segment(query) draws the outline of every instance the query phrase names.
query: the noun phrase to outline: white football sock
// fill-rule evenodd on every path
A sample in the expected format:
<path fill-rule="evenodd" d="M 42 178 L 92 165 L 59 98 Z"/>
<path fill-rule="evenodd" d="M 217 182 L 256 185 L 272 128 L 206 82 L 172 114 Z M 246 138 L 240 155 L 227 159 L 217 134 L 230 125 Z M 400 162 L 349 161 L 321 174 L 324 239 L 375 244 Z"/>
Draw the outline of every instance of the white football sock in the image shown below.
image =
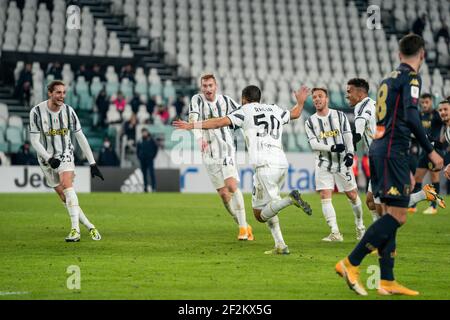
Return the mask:
<path fill-rule="evenodd" d="M 234 216 L 236 216 L 237 221 L 240 227 L 247 227 L 244 198 L 240 189 L 238 189 L 233 193 L 231 195 L 231 201 L 229 202 L 231 209 L 234 213 Z"/>
<path fill-rule="evenodd" d="M 417 203 L 426 199 L 426 195 L 424 191 L 422 190 L 419 191 L 415 193 L 410 194 L 410 200 L 408 206 L 409 207 L 411 207 L 417 204 Z"/>
<path fill-rule="evenodd" d="M 266 223 L 270 230 L 272 234 L 272 236 L 275 242 L 275 246 L 277 247 L 284 248 L 286 245 L 283 238 L 280 227 L 279 223 L 279 219 L 277 215 L 268 220 Z"/>
<path fill-rule="evenodd" d="M 323 214 L 329 227 L 331 228 L 331 232 L 334 233 L 339 233 L 339 229 L 337 223 L 336 215 L 335 210 L 332 204 L 332 199 L 322 199 L 321 201 Z"/>
<path fill-rule="evenodd" d="M 76 229 L 79 233 L 80 232 L 79 225 L 79 219 L 80 213 L 79 215 L 80 210 L 77 196 L 74 189 L 72 188 L 68 188 L 63 190 L 66 200 L 66 204 L 69 214 L 71 221 L 72 229 Z"/>
<path fill-rule="evenodd" d="M 370 210 L 370 212 L 372 216 L 373 222 L 377 221 L 380 217 L 379 216 L 377 211 L 375 210 Z"/>
<path fill-rule="evenodd" d="M 273 200 L 265 206 L 261 212 L 261 213 L 260 217 L 265 221 L 267 221 L 278 214 L 278 212 L 292 204 L 292 200 L 289 196 L 279 200 Z"/>
<path fill-rule="evenodd" d="M 359 194 L 356 199 L 354 201 L 350 200 L 348 201 L 351 203 L 355 218 L 355 224 L 358 229 L 366 228 L 364 227 L 363 216 L 363 210 L 361 200 L 359 196 Z"/>
<path fill-rule="evenodd" d="M 232 217 L 234 221 L 238 224 L 239 224 L 238 219 L 231 207 L 231 199 L 228 203 L 224 203 L 224 205 L 228 212 Z"/>
<path fill-rule="evenodd" d="M 80 206 L 79 209 L 79 221 L 89 230 L 96 227 L 88 220 Z M 66 203 L 62 202 L 63 206 L 67 209 L 67 207 Z M 70 211 L 69 214 L 70 216 Z"/>

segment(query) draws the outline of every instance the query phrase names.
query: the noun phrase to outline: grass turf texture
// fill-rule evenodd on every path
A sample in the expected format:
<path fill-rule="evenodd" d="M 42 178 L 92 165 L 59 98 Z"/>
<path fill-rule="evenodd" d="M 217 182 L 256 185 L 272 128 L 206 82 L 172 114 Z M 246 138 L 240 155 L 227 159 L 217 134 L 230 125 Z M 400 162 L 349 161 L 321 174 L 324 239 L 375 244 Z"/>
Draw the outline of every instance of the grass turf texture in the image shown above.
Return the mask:
<path fill-rule="evenodd" d="M 313 207 L 313 216 L 309 217 L 295 207 L 289 207 L 279 214 L 283 236 L 291 251 L 289 256 L 264 256 L 264 251 L 273 248 L 273 241 L 267 227 L 253 219 L 250 195 L 245 195 L 247 218 L 253 227 L 256 240 L 252 242 L 237 242 L 238 230 L 216 194 L 200 195 L 176 194 L 127 194 L 95 193 L 79 195 L 80 204 L 88 217 L 98 228 L 104 238 L 100 241 L 93 241 L 84 227 L 80 225 L 82 237 L 80 243 L 66 243 L 63 238 L 68 234 L 70 225 L 68 214 L 55 194 L 0 194 L 1 211 L 0 218 L 0 250 L 1 254 L 0 299 L 257 299 L 450 299 L 449 283 L 450 275 L 450 222 L 448 212 L 440 210 L 438 215 L 426 216 L 421 213 L 428 203 L 422 202 L 418 207 L 418 213 L 409 216 L 408 223 L 398 231 L 395 275 L 401 283 L 422 293 L 417 297 L 380 297 L 371 289 L 368 297 L 360 297 L 348 289 L 343 279 L 334 274 L 334 264 L 352 250 L 356 243 L 354 221 L 350 205 L 343 195 L 335 195 L 333 201 L 337 214 L 339 226 L 346 240 L 342 243 L 325 243 L 320 240 L 330 232 L 322 215 L 319 197 L 315 194 L 303 196 Z M 66 284 L 69 275 L 66 270 L 69 265 L 78 265 L 81 271 L 81 290 L 68 290 Z M 367 273 L 368 266 L 379 264 L 376 256 L 369 256 L 363 261 L 361 272 L 363 283 L 371 275 Z M 371 222 L 369 211 L 364 207 L 366 228 Z"/>

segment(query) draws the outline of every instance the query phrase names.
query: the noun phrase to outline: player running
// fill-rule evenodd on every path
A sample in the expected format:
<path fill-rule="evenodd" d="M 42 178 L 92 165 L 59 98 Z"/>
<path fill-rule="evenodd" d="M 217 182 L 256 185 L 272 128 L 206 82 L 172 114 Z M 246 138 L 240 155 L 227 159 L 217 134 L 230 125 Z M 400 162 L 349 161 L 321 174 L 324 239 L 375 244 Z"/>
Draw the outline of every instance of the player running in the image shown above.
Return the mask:
<path fill-rule="evenodd" d="M 299 118 L 302 112 L 305 100 L 310 92 L 305 86 L 294 93 L 298 104 L 289 111 L 274 105 L 261 104 L 261 90 L 255 86 L 248 86 L 242 92 L 242 107 L 223 117 L 208 120 L 198 123 L 189 123 L 182 121 L 174 121 L 173 125 L 177 128 L 189 130 L 198 129 L 208 130 L 229 127 L 243 129 L 250 161 L 254 168 L 252 202 L 253 212 L 258 221 L 267 223 L 275 242 L 275 248 L 264 253 L 269 254 L 289 254 L 289 250 L 283 239 L 277 214 L 283 209 L 291 205 L 299 207 L 308 214 L 313 214 L 309 204 L 303 201 L 298 190 L 294 190 L 285 198 L 280 198 L 280 190 L 285 180 L 287 174 L 288 162 L 282 146 L 282 140 L 283 126 L 291 120 Z"/>
<path fill-rule="evenodd" d="M 418 106 L 421 82 L 418 72 L 425 56 L 424 41 L 419 35 L 409 34 L 401 39 L 399 45 L 399 56 L 401 64 L 389 77 L 383 80 L 378 90 L 376 106 L 377 116 L 377 127 L 375 139 L 370 147 L 370 164 L 372 189 L 375 196 L 379 196 L 383 207 L 383 216 L 372 224 L 350 255 L 337 263 L 335 267 L 336 272 L 345 279 L 349 287 L 360 295 L 368 295 L 359 278 L 359 266 L 366 255 L 378 248 L 381 279 L 377 292 L 382 295 L 398 294 L 418 296 L 419 292 L 406 288 L 395 281 L 393 272 L 397 229 L 406 222 L 408 205 L 410 200 L 410 172 L 408 164 L 408 147 L 413 133 L 435 167 L 440 170 L 443 165 L 443 159 L 433 148 L 421 124 Z"/>
<path fill-rule="evenodd" d="M 104 179 L 97 165 L 87 140 L 82 131 L 80 122 L 73 108 L 63 103 L 66 93 L 63 81 L 55 80 L 48 85 L 48 100 L 44 101 L 33 107 L 30 113 L 30 140 L 37 153 L 38 161 L 47 181 L 48 185 L 54 189 L 60 197 L 69 214 L 71 221 L 71 231 L 65 239 L 66 242 L 80 242 L 80 233 L 79 222 L 86 226 L 93 240 L 100 240 L 101 236 L 99 232 L 86 216 L 79 205 L 78 198 L 73 186 L 73 181 L 75 176 L 74 153 L 74 147 L 71 140 L 71 132 L 75 135 L 76 139 L 89 163 L 92 177 L 97 176 Z"/>
<path fill-rule="evenodd" d="M 445 153 L 445 147 L 440 141 L 441 133 L 444 128 L 444 124 L 441 119 L 438 112 L 433 109 L 433 103 L 431 94 L 426 93 L 421 95 L 420 99 L 421 113 L 420 112 L 422 126 L 423 126 L 429 139 L 432 143 L 436 151 L 443 157 Z M 426 174 L 430 171 L 431 182 L 434 190 L 439 194 L 440 188 L 440 180 L 439 171 L 434 170 L 433 164 L 430 161 L 426 153 L 422 152 L 419 158 L 418 166 L 415 173 L 415 191 L 421 190 L 423 180 Z M 423 211 L 424 214 L 437 214 L 437 204 L 443 208 L 445 208 L 445 203 L 442 201 L 432 201 L 430 207 Z M 408 212 L 413 213 L 417 210 L 415 205 L 408 209 Z"/>
<path fill-rule="evenodd" d="M 356 239 L 361 239 L 365 231 L 365 227 L 363 221 L 363 213 L 362 204 L 358 192 L 355 177 L 352 169 L 354 149 L 350 125 L 346 115 L 342 112 L 328 108 L 328 93 L 326 89 L 322 88 L 313 88 L 312 95 L 313 102 L 316 112 L 307 119 L 305 123 L 305 128 L 311 148 L 316 152 L 315 181 L 316 185 L 316 189 L 320 194 L 323 214 L 326 221 L 331 230 L 330 234 L 321 240 L 329 242 L 343 242 L 343 236 L 340 232 L 338 227 L 335 210 L 332 203 L 332 194 L 336 183 L 339 192 L 345 192 L 352 207 L 355 219 L 356 231 Z"/>
<path fill-rule="evenodd" d="M 238 240 L 254 240 L 254 237 L 251 226 L 247 224 L 246 217 L 244 199 L 241 190 L 238 188 L 239 176 L 236 165 L 235 152 L 235 146 L 232 131 L 228 127 L 206 130 L 193 130 L 196 141 L 201 145 L 202 159 L 210 179 L 214 187 L 217 191 L 223 202 L 225 207 L 239 227 Z M 240 106 L 226 95 L 217 94 L 217 83 L 213 74 L 206 74 L 201 77 L 201 93 L 193 96 L 189 108 L 189 122 L 193 123 L 212 118 L 218 118 L 229 114 Z"/>

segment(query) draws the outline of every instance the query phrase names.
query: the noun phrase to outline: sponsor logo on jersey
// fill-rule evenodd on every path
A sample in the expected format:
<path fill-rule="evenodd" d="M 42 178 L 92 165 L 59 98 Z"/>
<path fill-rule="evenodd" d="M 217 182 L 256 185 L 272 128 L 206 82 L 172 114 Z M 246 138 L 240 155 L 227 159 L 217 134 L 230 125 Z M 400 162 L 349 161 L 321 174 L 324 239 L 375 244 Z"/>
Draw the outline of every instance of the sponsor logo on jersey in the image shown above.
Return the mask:
<path fill-rule="evenodd" d="M 418 86 L 411 86 L 411 97 L 417 99 L 419 98 L 419 91 L 420 91 Z"/>
<path fill-rule="evenodd" d="M 425 128 L 430 128 L 431 126 L 431 121 L 423 120 L 422 122 L 422 126 Z"/>
<path fill-rule="evenodd" d="M 335 129 L 335 130 L 328 131 L 324 131 L 320 132 L 320 138 L 322 139 L 331 137 L 335 137 L 339 136 L 339 129 Z"/>
<path fill-rule="evenodd" d="M 401 195 L 397 188 L 394 186 L 393 186 L 388 190 L 387 194 L 393 196 L 399 196 Z"/>
<path fill-rule="evenodd" d="M 44 134 L 48 135 L 46 136 L 55 136 L 59 135 L 64 136 L 68 134 L 68 128 L 63 128 L 61 129 L 54 129 L 50 130 Z"/>
<path fill-rule="evenodd" d="M 417 79 L 413 79 L 410 81 L 410 85 L 412 86 L 416 86 L 419 87 L 419 83 Z"/>

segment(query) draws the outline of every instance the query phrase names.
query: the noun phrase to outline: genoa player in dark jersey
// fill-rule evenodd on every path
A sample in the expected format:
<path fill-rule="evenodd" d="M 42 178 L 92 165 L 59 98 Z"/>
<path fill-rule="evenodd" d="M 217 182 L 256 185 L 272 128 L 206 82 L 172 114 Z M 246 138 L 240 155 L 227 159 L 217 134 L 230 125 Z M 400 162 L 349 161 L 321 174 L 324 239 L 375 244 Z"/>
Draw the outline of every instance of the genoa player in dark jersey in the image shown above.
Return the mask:
<path fill-rule="evenodd" d="M 378 250 L 381 279 L 378 288 L 378 293 L 384 295 L 396 294 L 415 295 L 420 294 L 395 282 L 393 272 L 397 229 L 406 222 L 411 180 L 408 162 L 408 152 L 412 132 L 437 170 L 443 168 L 443 159 L 434 149 L 421 125 L 418 107 L 421 81 L 418 72 L 425 56 L 424 41 L 419 35 L 409 34 L 401 39 L 399 43 L 399 56 L 401 64 L 390 76 L 382 81 L 377 94 L 377 132 L 369 150 L 372 189 L 374 196 L 379 196 L 382 203 L 384 215 L 370 226 L 361 240 L 347 257 L 337 263 L 335 269 L 338 274 L 344 277 L 350 288 L 360 295 L 368 295 L 359 278 L 359 266 L 366 255 L 376 249 Z"/>
<path fill-rule="evenodd" d="M 429 139 L 432 143 L 436 151 L 444 158 L 445 153 L 445 144 L 441 143 L 442 130 L 444 126 L 438 111 L 433 109 L 433 102 L 431 94 L 427 93 L 423 93 L 420 98 L 421 113 L 420 114 L 422 125 Z M 436 192 L 440 193 L 440 180 L 439 171 L 435 171 L 426 153 L 422 152 L 419 157 L 418 166 L 415 173 L 415 185 L 414 192 L 419 191 L 422 187 L 423 180 L 428 171 L 430 173 L 431 181 Z M 437 212 L 436 205 L 437 207 L 437 201 L 432 201 L 430 207 L 423 212 L 425 214 L 436 214 Z M 417 211 L 415 205 L 408 209 L 408 212 L 413 213 Z"/>

